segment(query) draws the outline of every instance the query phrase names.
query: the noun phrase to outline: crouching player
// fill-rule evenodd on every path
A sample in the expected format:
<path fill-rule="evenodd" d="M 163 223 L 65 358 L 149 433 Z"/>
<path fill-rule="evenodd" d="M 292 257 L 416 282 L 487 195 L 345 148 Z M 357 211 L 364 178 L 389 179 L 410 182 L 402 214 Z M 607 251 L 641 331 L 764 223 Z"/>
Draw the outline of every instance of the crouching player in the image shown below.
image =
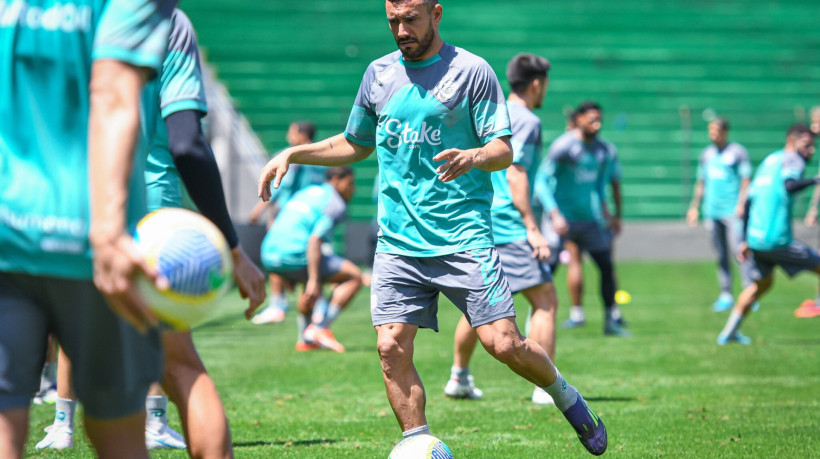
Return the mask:
<path fill-rule="evenodd" d="M 773 270 L 775 266 L 780 266 L 791 276 L 808 269 L 820 275 L 820 254 L 792 236 L 792 206 L 794 193 L 820 183 L 820 177 L 802 179 L 806 164 L 814 153 L 814 134 L 806 125 L 796 124 L 788 130 L 785 148 L 769 155 L 758 168 L 751 186 L 746 215 L 746 239 L 739 247 L 739 258 L 749 259 L 752 264 L 751 277 L 754 282 L 741 293 L 727 322 L 717 339 L 719 345 L 735 342 L 750 344 L 752 340 L 739 331 L 742 322 L 750 311 L 752 305 L 768 291 L 774 281 Z"/>
<path fill-rule="evenodd" d="M 355 190 L 353 172 L 349 166 L 338 166 L 327 169 L 325 184 L 310 186 L 296 193 L 280 212 L 262 243 L 261 258 L 265 269 L 294 284 L 304 284 L 304 290 L 298 300 L 299 314 L 297 318 L 298 334 L 296 351 L 304 351 L 325 348 L 344 353 L 344 346 L 338 342 L 330 330 L 330 325 L 360 289 L 362 273 L 355 264 L 332 253 L 323 254 L 323 243 L 329 239 L 336 224 L 345 217 L 346 205 Z M 316 323 L 311 322 L 314 304 L 321 293 L 323 283 L 338 283 L 331 296 L 327 313 Z"/>

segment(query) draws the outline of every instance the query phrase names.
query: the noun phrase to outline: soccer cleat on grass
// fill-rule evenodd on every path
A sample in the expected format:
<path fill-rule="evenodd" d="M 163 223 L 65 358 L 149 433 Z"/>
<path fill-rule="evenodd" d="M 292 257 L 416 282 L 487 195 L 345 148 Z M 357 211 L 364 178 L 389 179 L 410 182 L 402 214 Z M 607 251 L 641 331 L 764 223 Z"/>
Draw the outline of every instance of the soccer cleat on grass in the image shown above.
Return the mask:
<path fill-rule="evenodd" d="M 284 321 L 286 315 L 284 310 L 279 307 L 275 305 L 271 304 L 263 310 L 254 316 L 251 320 L 252 323 L 258 325 L 273 323 L 279 323 Z"/>
<path fill-rule="evenodd" d="M 344 353 L 345 349 L 343 345 L 337 341 L 331 330 L 318 327 L 313 323 L 306 328 L 304 335 L 305 341 L 314 342 L 323 348 L 332 350 L 339 353 Z"/>
<path fill-rule="evenodd" d="M 581 442 L 592 455 L 601 455 L 606 451 L 607 445 L 607 432 L 603 422 L 600 417 L 589 408 L 583 398 L 579 395 L 575 404 L 562 413 L 575 430 Z"/>
<path fill-rule="evenodd" d="M 55 403 L 58 397 L 57 391 L 56 384 L 52 386 L 42 390 L 37 393 L 32 400 L 33 404 L 37 405 L 50 404 L 50 405 Z"/>
<path fill-rule="evenodd" d="M 585 320 L 583 320 L 577 321 L 570 318 L 567 318 L 562 324 L 562 328 L 567 329 L 576 328 L 585 325 Z"/>
<path fill-rule="evenodd" d="M 734 304 L 734 300 L 731 294 L 725 293 L 721 293 L 718 299 L 714 302 L 712 307 L 714 312 L 721 312 L 731 308 Z"/>
<path fill-rule="evenodd" d="M 801 306 L 794 311 L 795 318 L 811 318 L 820 316 L 820 307 L 816 304 L 815 300 L 805 300 L 801 305 Z"/>
<path fill-rule="evenodd" d="M 739 331 L 737 331 L 732 335 L 728 336 L 720 335 L 718 336 L 716 341 L 719 346 L 723 346 L 729 343 L 735 342 L 744 345 L 749 345 L 753 342 L 751 338 L 743 334 Z"/>
<path fill-rule="evenodd" d="M 303 352 L 317 350 L 322 349 L 319 345 L 313 342 L 299 341 L 296 343 L 295 350 L 298 352 Z"/>
<path fill-rule="evenodd" d="M 457 377 L 449 379 L 444 389 L 444 393 L 449 397 L 456 398 L 477 400 L 483 397 L 483 391 L 475 387 L 473 375 L 467 375 L 467 384 L 462 384 Z"/>
<path fill-rule="evenodd" d="M 59 450 L 68 449 L 73 447 L 73 432 L 72 428 L 65 424 L 53 424 L 46 427 L 44 430 L 47 433 L 43 440 L 42 440 L 35 445 L 35 449 L 39 450 L 46 449 L 55 449 Z"/>
<path fill-rule="evenodd" d="M 149 450 L 160 449 L 185 449 L 186 445 L 184 437 L 175 431 L 167 425 L 163 425 L 158 431 L 146 428 L 145 435 L 146 448 Z"/>
<path fill-rule="evenodd" d="M 618 322 L 614 320 L 607 320 L 604 329 L 604 335 L 617 337 L 628 338 L 632 337 L 632 333 L 626 330 L 616 323 Z"/>
<path fill-rule="evenodd" d="M 554 400 L 545 390 L 541 388 L 536 386 L 533 392 L 531 400 L 534 403 L 540 405 L 550 405 L 554 404 Z"/>

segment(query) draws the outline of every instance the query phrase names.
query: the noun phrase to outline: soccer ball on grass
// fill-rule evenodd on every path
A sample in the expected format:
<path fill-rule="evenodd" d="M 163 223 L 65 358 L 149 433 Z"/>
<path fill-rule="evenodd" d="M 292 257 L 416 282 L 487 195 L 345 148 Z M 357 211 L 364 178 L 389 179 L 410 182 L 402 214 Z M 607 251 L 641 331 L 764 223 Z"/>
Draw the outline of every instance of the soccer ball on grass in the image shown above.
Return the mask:
<path fill-rule="evenodd" d="M 434 436 L 425 434 L 411 436 L 404 439 L 395 446 L 387 459 L 453 459 L 453 454 L 444 442 Z"/>

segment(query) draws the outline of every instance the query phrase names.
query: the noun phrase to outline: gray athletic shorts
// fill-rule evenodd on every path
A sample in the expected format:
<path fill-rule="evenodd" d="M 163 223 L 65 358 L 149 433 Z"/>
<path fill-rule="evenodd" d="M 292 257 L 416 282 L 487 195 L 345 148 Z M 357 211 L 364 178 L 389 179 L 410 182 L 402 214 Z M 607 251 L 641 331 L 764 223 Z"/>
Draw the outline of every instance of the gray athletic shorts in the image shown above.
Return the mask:
<path fill-rule="evenodd" d="M 558 244 L 550 247 L 556 256 L 563 246 L 564 242 L 568 240 L 573 242 L 578 246 L 580 251 L 585 251 L 589 253 L 593 253 L 607 251 L 611 250 L 611 241 L 612 237 L 611 232 L 594 221 L 586 222 L 568 222 L 569 228 L 567 233 L 559 238 Z"/>
<path fill-rule="evenodd" d="M 48 332 L 54 333 L 72 363 L 74 388 L 87 413 L 97 419 L 111 419 L 132 415 L 144 409 L 144 401 L 150 384 L 162 378 L 162 349 L 158 330 L 152 330 L 142 336 L 135 328 L 113 313 L 92 282 L 0 272 L 0 411 L 28 407 L 31 399 L 37 389 L 45 356 Z"/>
<path fill-rule="evenodd" d="M 337 255 L 333 254 L 331 255 L 322 255 L 319 268 L 320 282 L 323 282 L 339 272 L 343 263 L 347 260 Z M 292 283 L 306 283 L 308 278 L 307 267 L 302 267 L 294 269 L 284 269 L 282 270 L 274 269 L 270 271 L 280 276 L 284 279 Z"/>
<path fill-rule="evenodd" d="M 820 256 L 817 252 L 800 241 L 794 240 L 789 246 L 769 251 L 752 251 L 750 276 L 753 281 L 758 281 L 770 276 L 775 266 L 780 266 L 791 277 L 802 271 L 809 270 L 815 270 L 820 264 Z"/>
<path fill-rule="evenodd" d="M 501 261 L 501 265 L 505 273 L 512 293 L 516 293 L 545 283 L 552 282 L 552 277 L 548 264 L 540 261 L 532 257 L 533 249 L 526 239 L 505 244 L 497 245 L 496 247 Z"/>
<path fill-rule="evenodd" d="M 498 252 L 493 248 L 483 248 L 434 257 L 412 257 L 383 253 L 376 253 L 371 284 L 371 315 L 374 326 L 392 323 L 407 323 L 438 331 L 437 314 L 439 293 L 442 293 L 464 313 L 471 326 L 476 327 L 506 317 L 516 317 L 509 285 L 502 269 Z"/>

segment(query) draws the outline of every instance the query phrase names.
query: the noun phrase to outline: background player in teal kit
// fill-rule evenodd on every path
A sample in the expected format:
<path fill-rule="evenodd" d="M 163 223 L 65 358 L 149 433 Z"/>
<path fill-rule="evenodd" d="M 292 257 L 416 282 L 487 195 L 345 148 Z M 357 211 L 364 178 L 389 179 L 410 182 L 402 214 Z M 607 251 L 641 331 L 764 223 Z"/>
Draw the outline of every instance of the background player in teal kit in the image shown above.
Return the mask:
<path fill-rule="evenodd" d="M 709 139 L 713 142 L 703 150 L 698 165 L 696 182 L 693 197 L 687 215 L 687 221 L 691 227 L 697 226 L 701 203 L 707 228 L 711 232 L 713 244 L 718 257 L 718 278 L 721 294 L 712 306 L 716 312 L 731 308 L 734 303 L 731 263 L 732 254 L 743 239 L 742 224 L 748 185 L 752 174 L 752 169 L 746 149 L 742 145 L 728 140 L 729 124 L 725 118 L 716 118 L 708 124 Z M 744 288 L 750 284 L 749 265 L 743 262 L 740 266 L 742 284 Z"/>
<path fill-rule="evenodd" d="M 294 165 L 293 175 L 288 175 L 278 189 L 272 190 L 272 196 L 269 202 L 260 201 L 252 210 L 249 219 L 250 223 L 256 223 L 266 210 L 272 208 L 268 222 L 268 227 L 273 223 L 275 215 L 281 211 L 294 194 L 300 190 L 312 185 L 321 185 L 325 180 L 326 167 L 309 165 Z M 285 318 L 288 307 L 287 299 L 285 295 L 285 286 L 281 277 L 274 273 L 270 273 L 270 305 L 253 317 L 252 322 L 257 325 L 282 322 Z M 311 121 L 293 121 L 289 127 L 285 138 L 290 146 L 302 145 L 312 143 L 314 139 L 316 128 Z M 318 302 L 323 302 L 321 295 Z"/>
<path fill-rule="evenodd" d="M 298 301 L 299 315 L 297 319 L 298 333 L 296 349 L 301 352 L 322 347 L 344 353 L 344 348 L 330 331 L 331 324 L 352 299 L 361 287 L 361 271 L 353 263 L 334 254 L 323 253 L 322 246 L 331 240 L 334 228 L 346 215 L 346 204 L 351 198 L 355 188 L 353 170 L 348 166 L 330 167 L 326 172 L 327 180 L 326 184 L 310 186 L 296 193 L 284 206 L 262 243 L 261 252 L 262 263 L 266 270 L 277 274 L 288 282 L 304 284 L 304 290 Z M 318 323 L 310 323 L 314 306 L 324 283 L 338 283 L 332 294 L 327 312 Z"/>
<path fill-rule="evenodd" d="M 607 170 L 610 159 L 610 146 L 597 137 L 601 127 L 601 107 L 593 102 L 587 102 L 580 105 L 575 112 L 576 128 L 561 135 L 551 145 L 546 159 L 542 166 L 543 171 L 536 176 L 541 183 L 536 184 L 536 190 L 546 211 L 554 215 L 557 208 L 559 216 L 552 215 L 552 224 L 556 233 L 560 236 L 558 245 L 552 248 L 556 256 L 565 240 L 573 241 L 581 251 L 588 253 L 599 269 L 601 281 L 600 289 L 604 312 L 604 333 L 613 336 L 630 336 L 618 323 L 620 318 L 615 315 L 615 293 L 616 289 L 609 234 L 603 208 L 604 189 L 607 178 Z M 558 265 L 558 257 L 554 256 L 551 267 L 555 270 Z M 543 196 L 547 190 L 552 190 L 553 196 Z"/>
<path fill-rule="evenodd" d="M 137 254 L 127 229 L 145 214 L 143 171 L 146 149 L 135 153 L 139 135 L 140 87 L 160 69 L 167 45 L 173 1 L 113 1 L 62 3 L 49 1 L 4 3 L 0 8 L 4 19 L 0 25 L 0 73 L 5 84 L 0 87 L 0 154 L 5 165 L 0 170 L 0 246 L 4 247 L 0 263 L 0 458 L 19 458 L 27 435 L 28 403 L 36 387 L 48 332 L 53 332 L 75 364 L 75 389 L 85 408 L 85 427 L 99 457 L 147 457 L 144 440 L 144 399 L 149 384 L 159 379 L 161 356 L 155 318 L 137 293 L 132 277 L 140 270 L 163 287 L 168 284 L 147 267 Z M 64 21 L 44 21 L 56 17 Z"/>
<path fill-rule="evenodd" d="M 268 163 L 261 173 L 258 191 L 263 200 L 268 199 L 271 180 L 277 187 L 291 162 L 333 165 L 363 160 L 376 149 L 379 161 L 379 233 L 371 287 L 371 314 L 388 398 L 405 437 L 429 432 L 425 411 L 425 392 L 413 362 L 413 343 L 419 327 L 437 329 L 438 294 L 443 293 L 465 314 L 488 352 L 527 380 L 548 390 L 589 451 L 599 455 L 606 449 L 606 431 L 600 418 L 592 412 L 577 391 L 562 378 L 541 346 L 521 335 L 515 324 L 512 297 L 493 242 L 490 210 L 493 190 L 490 172 L 510 167 L 512 159 L 509 118 L 500 85 L 488 63 L 463 49 L 444 43 L 437 31 L 444 11 L 435 0 L 385 1 L 388 23 L 399 50 L 372 62 L 365 72 L 345 132 L 315 144 L 287 149 Z"/>
<path fill-rule="evenodd" d="M 512 90 L 507 103 L 510 116 L 512 134 L 511 141 L 514 157 L 512 166 L 492 173 L 494 196 L 491 208 L 494 238 L 504 272 L 513 293 L 522 292 L 532 307 L 529 337 L 543 347 L 553 362 L 555 353 L 555 317 L 557 299 L 548 264 L 549 248 L 546 240 L 540 231 L 538 222 L 531 205 L 532 183 L 541 158 L 542 142 L 540 119 L 531 111 L 535 108 L 540 108 L 547 91 L 550 64 L 545 58 L 529 54 L 519 54 L 510 61 L 507 68 L 507 78 Z M 455 333 L 454 358 L 451 376 L 444 389 L 446 395 L 453 397 L 480 398 L 482 393 L 475 387 L 468 368 L 470 358 L 475 347 L 478 336 L 463 315 Z M 531 399 L 538 404 L 552 403 L 550 396 L 536 385 Z"/>
<path fill-rule="evenodd" d="M 152 145 L 145 172 L 149 211 L 165 207 L 181 207 L 186 186 L 191 192 L 191 197 L 200 210 L 220 228 L 230 245 L 234 264 L 234 276 L 242 295 L 251 299 L 250 312 L 264 300 L 264 277 L 242 251 L 226 207 L 217 165 L 200 125 L 200 119 L 207 111 L 195 33 L 189 20 L 181 10 L 174 10 L 169 44 L 160 79 L 149 84 L 143 92 L 144 110 L 154 110 L 160 117 L 143 112 L 142 140 Z M 192 457 L 225 457 L 231 454 L 230 434 L 221 401 L 215 387 L 194 347 L 190 332 L 163 331 L 162 338 L 166 358 L 163 384 L 178 407 Z M 69 362 L 65 355 L 60 354 L 60 393 L 54 424 L 47 429 L 48 434 L 36 447 L 62 449 L 70 446 L 73 429 L 74 405 L 71 399 Z M 157 386 L 146 399 L 147 420 L 145 428 L 146 444 L 149 449 L 168 447 L 185 448 L 185 442 L 167 426 L 167 399 Z M 154 124 L 147 123 L 156 117 Z M 186 185 L 180 181 L 181 174 Z"/>
<path fill-rule="evenodd" d="M 785 147 L 781 150 L 771 154 L 759 165 L 751 184 L 746 211 L 746 237 L 738 249 L 740 255 L 751 263 L 751 277 L 753 281 L 740 295 L 723 329 L 716 340 L 719 345 L 735 342 L 749 344 L 752 340 L 739 332 L 741 323 L 752 309 L 753 303 L 757 301 L 770 289 L 774 279 L 774 266 L 780 266 L 792 277 L 802 271 L 813 271 L 820 276 L 820 255 L 813 249 L 792 237 L 792 207 L 794 193 L 820 183 L 820 177 L 802 179 L 806 164 L 814 153 L 815 134 L 804 124 L 796 124 L 788 130 Z"/>

